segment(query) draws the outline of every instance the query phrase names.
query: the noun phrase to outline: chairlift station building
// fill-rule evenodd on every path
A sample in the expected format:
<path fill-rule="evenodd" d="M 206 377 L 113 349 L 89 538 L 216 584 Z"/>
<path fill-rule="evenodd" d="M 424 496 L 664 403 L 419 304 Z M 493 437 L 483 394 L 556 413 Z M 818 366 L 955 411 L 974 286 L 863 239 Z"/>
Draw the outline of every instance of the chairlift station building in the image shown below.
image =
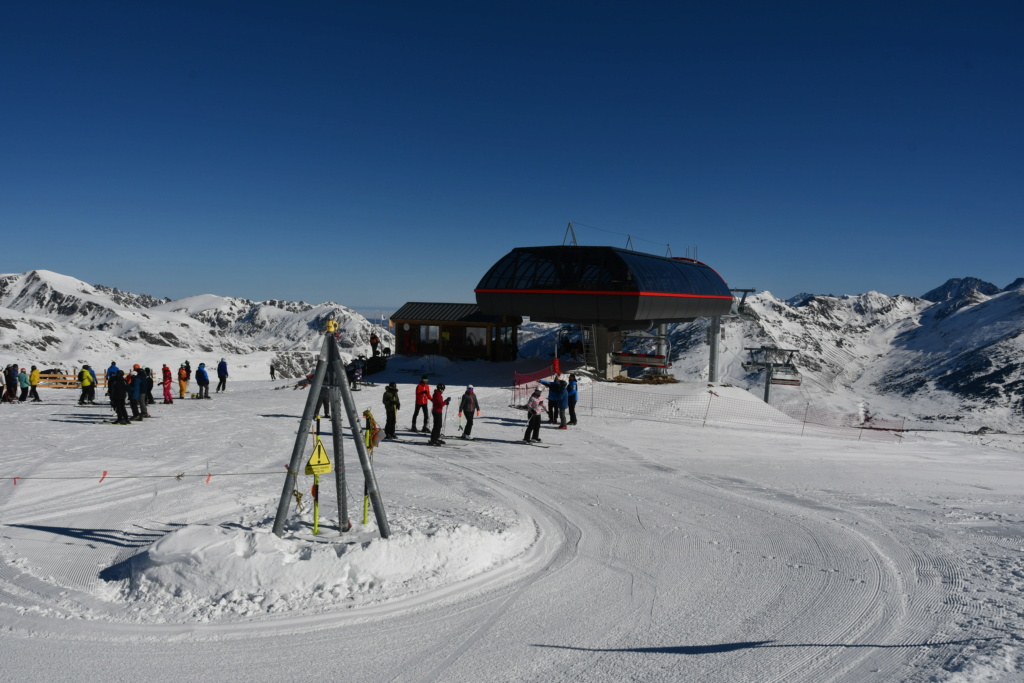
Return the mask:
<path fill-rule="evenodd" d="M 734 299 L 724 279 L 708 265 L 692 259 L 663 257 L 614 247 L 563 245 L 516 248 L 493 265 L 483 277 L 475 290 L 478 307 L 485 314 L 507 316 L 528 316 L 534 321 L 578 324 L 592 335 L 599 371 L 611 376 L 618 373 L 616 354 L 620 352 L 623 332 L 648 330 L 674 322 L 687 322 L 704 317 L 716 317 L 728 314 Z"/>

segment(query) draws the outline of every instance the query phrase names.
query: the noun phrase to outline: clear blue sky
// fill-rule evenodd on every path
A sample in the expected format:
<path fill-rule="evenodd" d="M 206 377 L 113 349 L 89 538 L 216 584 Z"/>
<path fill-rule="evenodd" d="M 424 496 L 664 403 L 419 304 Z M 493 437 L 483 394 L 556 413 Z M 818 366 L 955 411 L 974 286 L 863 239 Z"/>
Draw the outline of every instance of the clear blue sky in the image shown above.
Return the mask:
<path fill-rule="evenodd" d="M 561 244 L 571 219 L 581 244 L 633 245 L 637 250 L 683 256 L 692 247 L 734 287 L 754 287 L 786 298 L 799 292 L 921 294 L 951 277 L 976 276 L 1003 287 L 1024 271 L 1024 2 L 920 2 L 447 2 L 36 0 L 4 4 L 0 26 L 0 273 L 46 268 L 96 284 L 174 298 L 203 293 L 394 308 L 409 300 L 468 302 L 486 269 L 515 246 Z"/>

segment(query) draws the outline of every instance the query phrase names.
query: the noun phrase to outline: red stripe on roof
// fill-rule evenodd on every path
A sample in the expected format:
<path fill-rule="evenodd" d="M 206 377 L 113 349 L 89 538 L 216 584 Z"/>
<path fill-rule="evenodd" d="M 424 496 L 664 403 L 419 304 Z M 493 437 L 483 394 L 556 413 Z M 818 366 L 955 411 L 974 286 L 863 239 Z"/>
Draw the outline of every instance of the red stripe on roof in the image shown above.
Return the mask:
<path fill-rule="evenodd" d="M 548 295 L 552 294 L 567 295 L 602 295 L 635 296 L 674 297 L 683 298 L 716 299 L 732 300 L 733 296 L 675 293 L 653 292 L 619 291 L 579 290 L 531 289 L 476 289 L 474 293 L 500 293 L 523 294 L 543 294 Z"/>

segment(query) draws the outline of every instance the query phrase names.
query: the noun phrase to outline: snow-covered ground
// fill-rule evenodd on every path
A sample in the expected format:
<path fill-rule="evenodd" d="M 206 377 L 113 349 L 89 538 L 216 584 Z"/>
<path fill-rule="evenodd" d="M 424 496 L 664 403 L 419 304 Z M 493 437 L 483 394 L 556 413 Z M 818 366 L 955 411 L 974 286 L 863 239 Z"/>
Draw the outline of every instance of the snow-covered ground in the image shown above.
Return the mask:
<path fill-rule="evenodd" d="M 302 513 L 294 506 L 283 539 L 270 534 L 306 394 L 283 381 L 230 382 L 227 394 L 153 407 L 154 420 L 128 426 L 111 425 L 108 406 L 77 406 L 75 391 L 45 390 L 42 403 L 0 407 L 0 558 L 0 666 L 4 680 L 36 680 L 689 681 L 1024 681 L 1024 465 L 1020 453 L 959 441 L 956 434 L 912 436 L 899 443 L 780 433 L 745 425 L 658 422 L 580 412 L 580 426 L 564 431 L 543 427 L 544 448 L 521 444 L 524 413 L 509 406 L 511 365 L 394 359 L 373 386 L 354 394 L 359 412 L 368 407 L 383 422 L 383 382 L 400 383 L 400 443 L 382 443 L 374 463 L 393 536 L 385 540 L 361 520 L 362 477 L 350 439 L 345 444 L 352 533 L 338 534 L 333 474 L 322 476 L 320 535 L 311 534 L 310 477 L 300 477 Z M 454 407 L 447 416 L 448 447 L 426 447 L 426 435 L 406 432 L 413 409 L 413 386 L 424 370 L 456 400 L 473 383 L 484 407 L 470 444 L 460 441 Z M 682 383 L 658 389 L 690 397 L 708 392 L 704 383 Z"/>

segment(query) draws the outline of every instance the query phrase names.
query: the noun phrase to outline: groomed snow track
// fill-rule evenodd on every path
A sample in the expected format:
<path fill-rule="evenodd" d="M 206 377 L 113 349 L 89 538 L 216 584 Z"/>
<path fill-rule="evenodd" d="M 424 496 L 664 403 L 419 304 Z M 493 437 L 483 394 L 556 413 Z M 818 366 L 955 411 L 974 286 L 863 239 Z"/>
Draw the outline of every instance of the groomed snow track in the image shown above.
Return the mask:
<path fill-rule="evenodd" d="M 5 478 L 0 503 L 0 663 L 8 680 L 65 679 L 151 680 L 356 679 L 367 681 L 949 681 L 978 661 L 1003 660 L 1009 669 L 1020 663 L 1015 637 L 1021 616 L 1020 494 L 1012 491 L 1021 469 L 1010 457 L 979 455 L 972 466 L 956 464 L 962 453 L 945 446 L 884 445 L 612 420 L 567 431 L 544 429 L 545 440 L 563 446 L 544 451 L 483 439 L 460 449 L 428 449 L 398 443 L 377 450 L 378 480 L 399 534 L 405 519 L 427 524 L 433 511 L 524 520 L 535 529 L 534 539 L 516 558 L 466 580 L 387 594 L 364 603 L 304 604 L 284 612 L 219 617 L 125 601 L 114 569 L 172 530 L 194 523 L 258 528 L 272 519 L 299 410 L 296 397 L 253 382 L 215 400 L 159 408 L 163 419 L 126 428 L 98 424 L 107 409 L 59 402 L 0 410 L 0 428 L 29 425 L 40 437 L 0 456 Z M 521 413 L 497 408 L 475 425 L 479 436 L 516 437 Z M 279 468 L 282 476 L 216 476 L 212 480 L 141 477 L 168 472 L 268 472 Z M 974 562 L 981 554 L 1004 571 L 995 577 Z M 1001 507 L 1001 515 L 982 519 L 964 511 Z M 141 476 L 97 482 L 103 470 Z M 329 529 L 316 542 L 346 542 Z M 494 388 L 495 407 L 506 390 Z"/>

